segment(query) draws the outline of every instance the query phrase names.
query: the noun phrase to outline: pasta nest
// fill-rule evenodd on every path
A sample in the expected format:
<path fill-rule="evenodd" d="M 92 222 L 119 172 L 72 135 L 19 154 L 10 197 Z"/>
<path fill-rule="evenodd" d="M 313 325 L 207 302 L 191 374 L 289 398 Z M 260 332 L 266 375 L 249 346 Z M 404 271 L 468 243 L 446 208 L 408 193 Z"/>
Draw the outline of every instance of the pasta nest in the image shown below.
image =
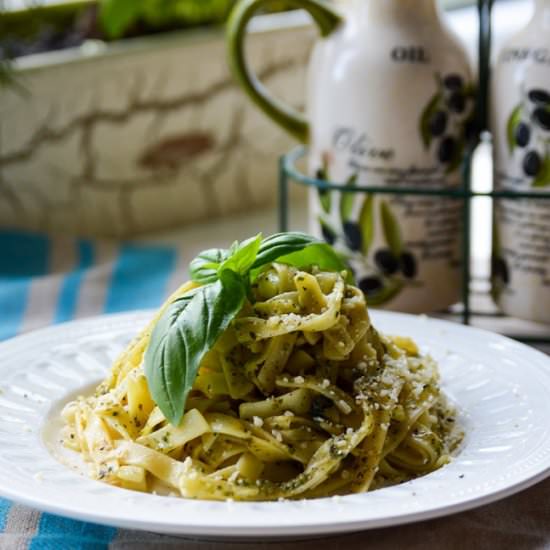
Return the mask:
<path fill-rule="evenodd" d="M 455 425 L 455 412 L 440 391 L 437 365 L 430 357 L 421 355 L 416 345 L 408 338 L 383 336 L 371 325 L 363 292 L 343 279 L 345 274 L 316 270 L 300 271 L 284 264 L 272 264 L 257 279 L 241 312 L 202 361 L 180 425 L 170 425 L 150 396 L 143 368 L 143 356 L 153 328 L 163 310 L 117 359 L 108 377 L 90 397 L 80 397 L 63 408 L 65 446 L 82 454 L 92 477 L 127 489 L 173 493 L 188 498 L 254 500 L 308 498 L 361 492 L 407 480 L 434 470 L 446 463 L 462 437 Z M 163 306 L 197 286 L 192 283 L 185 283 Z"/>

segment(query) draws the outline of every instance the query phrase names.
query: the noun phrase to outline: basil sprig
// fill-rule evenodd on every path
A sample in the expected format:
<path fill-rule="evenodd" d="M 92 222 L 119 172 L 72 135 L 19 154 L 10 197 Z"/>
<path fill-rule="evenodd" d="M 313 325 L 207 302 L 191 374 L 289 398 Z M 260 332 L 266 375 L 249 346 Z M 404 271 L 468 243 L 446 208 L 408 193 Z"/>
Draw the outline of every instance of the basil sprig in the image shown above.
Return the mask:
<path fill-rule="evenodd" d="M 144 370 L 152 397 L 168 421 L 175 426 L 179 425 L 184 412 L 187 397 L 193 386 L 201 361 L 242 308 L 250 285 L 267 265 L 275 261 L 302 268 L 316 264 L 322 270 L 339 271 L 347 269 L 346 264 L 330 246 L 307 234 L 296 232 L 275 234 L 262 240 L 261 234 L 241 242 L 236 242 L 228 249 L 212 249 L 201 252 L 190 264 L 190 274 L 193 281 L 202 285 L 171 303 L 154 327 L 149 344 L 144 356 Z"/>

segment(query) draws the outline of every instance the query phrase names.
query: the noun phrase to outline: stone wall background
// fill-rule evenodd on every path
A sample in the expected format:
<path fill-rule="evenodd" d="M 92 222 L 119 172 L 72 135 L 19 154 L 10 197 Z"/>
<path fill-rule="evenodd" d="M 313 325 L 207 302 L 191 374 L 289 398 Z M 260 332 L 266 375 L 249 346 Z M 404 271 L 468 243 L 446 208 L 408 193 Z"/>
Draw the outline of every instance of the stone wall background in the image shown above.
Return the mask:
<path fill-rule="evenodd" d="M 0 226 L 98 237 L 128 237 L 275 203 L 277 188 L 277 159 L 297 143 L 259 112 L 234 83 L 227 65 L 224 36 L 211 32 L 203 37 L 149 40 L 153 48 L 119 48 L 114 54 L 20 72 L 22 82 L 31 94 L 27 97 L 5 89 L 0 91 Z M 250 62 L 261 79 L 275 94 L 302 108 L 305 89 L 305 70 L 315 33 L 306 26 L 250 34 L 247 45 Z"/>

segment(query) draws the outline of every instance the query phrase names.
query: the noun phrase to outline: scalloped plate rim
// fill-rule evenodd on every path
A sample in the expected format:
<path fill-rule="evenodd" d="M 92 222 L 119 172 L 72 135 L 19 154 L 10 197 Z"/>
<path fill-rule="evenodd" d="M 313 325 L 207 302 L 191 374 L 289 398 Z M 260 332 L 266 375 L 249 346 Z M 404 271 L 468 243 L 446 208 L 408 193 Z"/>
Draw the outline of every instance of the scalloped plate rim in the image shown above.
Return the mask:
<path fill-rule="evenodd" d="M 468 497 L 457 496 L 444 502 L 392 514 L 346 518 L 346 509 L 351 510 L 358 499 L 365 500 L 368 509 L 368 501 L 376 492 L 335 499 L 320 499 L 301 504 L 302 508 L 311 502 L 311 508 L 331 502 L 332 512 L 328 513 L 322 505 L 318 515 L 306 514 L 286 521 L 255 524 L 248 519 L 250 513 L 275 515 L 288 507 L 296 516 L 301 508 L 295 502 L 271 503 L 226 503 L 172 499 L 169 508 L 184 508 L 177 503 L 192 503 L 200 508 L 209 507 L 226 517 L 225 521 L 214 518 L 185 523 L 160 514 L 150 519 L 128 517 L 121 513 L 110 518 L 109 511 L 99 507 L 106 500 L 104 494 L 125 493 L 128 501 L 143 501 L 148 507 L 161 500 L 159 512 L 167 509 L 166 498 L 141 494 L 105 486 L 98 482 L 82 481 L 82 486 L 101 485 L 103 494 L 89 494 L 90 499 L 98 499 L 98 510 L 84 510 L 67 502 L 58 501 L 30 480 L 24 485 L 34 487 L 28 495 L 7 476 L 5 457 L 0 457 L 0 495 L 17 502 L 49 512 L 77 519 L 119 527 L 156 531 L 169 534 L 189 535 L 217 539 L 225 537 L 234 538 L 304 536 L 349 532 L 414 522 L 443 516 L 467 510 L 496 501 L 525 489 L 550 476 L 550 436 L 545 434 L 546 438 L 540 445 L 546 453 L 535 469 L 508 479 L 499 477 L 497 483 Z M 37 348 L 44 347 L 50 336 L 62 341 L 75 334 L 82 335 L 82 341 L 91 342 L 100 335 L 105 338 L 109 331 L 127 332 L 129 337 L 135 330 L 134 326 L 142 326 L 154 311 L 142 311 L 104 315 L 52 326 L 19 336 L 0 344 L 0 373 L 6 372 L 5 360 L 10 361 L 17 355 L 35 353 Z M 550 388 L 550 358 L 541 352 L 495 333 L 446 321 L 419 316 L 374 310 L 372 314 L 375 324 L 405 324 L 421 331 L 438 332 L 443 341 L 453 334 L 467 335 L 491 345 L 501 346 L 532 359 L 531 366 Z M 40 439 L 39 452 L 48 453 L 42 438 L 43 421 L 31 436 Z M 399 486 L 399 491 L 412 489 L 426 476 Z M 454 462 L 435 473 L 445 481 L 444 471 L 449 471 Z M 24 366 L 9 371 L 14 376 L 25 371 Z M 227 524 L 227 515 L 236 521 L 233 525 Z M 58 400 L 51 400 L 48 409 L 54 406 Z M 67 470 L 63 464 L 56 463 L 61 470 Z M 4 420 L 0 420 L 0 428 L 4 427 Z M 84 480 L 77 473 L 75 479 Z"/>

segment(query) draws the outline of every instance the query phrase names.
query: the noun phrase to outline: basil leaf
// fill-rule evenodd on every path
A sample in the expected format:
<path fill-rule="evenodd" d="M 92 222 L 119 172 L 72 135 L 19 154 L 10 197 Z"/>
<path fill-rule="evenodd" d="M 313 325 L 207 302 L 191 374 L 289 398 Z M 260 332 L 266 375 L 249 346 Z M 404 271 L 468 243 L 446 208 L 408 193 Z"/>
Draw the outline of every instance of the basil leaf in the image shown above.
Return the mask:
<path fill-rule="evenodd" d="M 351 270 L 347 264 L 334 250 L 330 245 L 323 243 L 314 243 L 301 250 L 282 256 L 276 259 L 277 262 L 287 264 L 302 269 L 315 265 L 320 269 L 326 271 L 338 271 L 346 270 L 348 274 L 348 282 L 353 282 L 353 276 Z"/>
<path fill-rule="evenodd" d="M 257 268 L 274 261 L 283 256 L 303 249 L 309 245 L 321 242 L 313 236 L 299 232 L 287 232 L 285 233 L 277 233 L 263 240 L 260 247 L 255 261 L 252 266 L 252 269 Z"/>
<path fill-rule="evenodd" d="M 250 269 L 252 265 L 255 261 L 262 242 L 262 235 L 261 233 L 254 237 L 246 240 L 242 243 L 232 247 L 232 253 L 220 266 L 219 270 L 229 269 L 244 276 Z"/>
<path fill-rule="evenodd" d="M 171 425 L 178 425 L 184 412 L 186 400 L 195 380 L 201 360 L 212 347 L 241 309 L 245 299 L 245 285 L 242 277 L 229 270 L 224 270 L 219 273 L 219 280 L 214 283 L 198 288 L 191 295 L 187 295 L 173 302 L 161 317 L 153 330 L 150 342 L 144 357 L 144 368 L 151 396 Z"/>
<path fill-rule="evenodd" d="M 214 282 L 218 279 L 218 270 L 221 264 L 228 258 L 229 254 L 228 250 L 224 249 L 210 249 L 201 252 L 198 256 L 191 261 L 190 266 L 190 276 L 193 281 L 203 284 Z"/>

